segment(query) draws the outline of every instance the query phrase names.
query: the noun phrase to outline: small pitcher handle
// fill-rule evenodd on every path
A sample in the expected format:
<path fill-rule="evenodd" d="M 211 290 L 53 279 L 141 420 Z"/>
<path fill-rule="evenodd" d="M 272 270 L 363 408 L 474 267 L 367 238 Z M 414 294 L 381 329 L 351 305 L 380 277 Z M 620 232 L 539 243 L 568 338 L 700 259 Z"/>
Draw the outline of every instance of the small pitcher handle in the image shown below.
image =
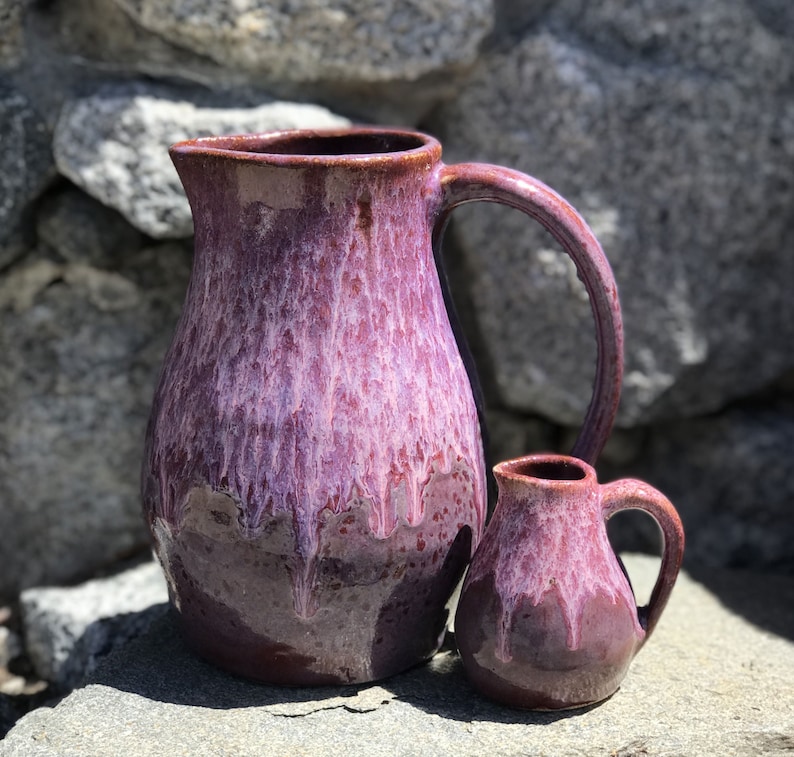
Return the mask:
<path fill-rule="evenodd" d="M 677 511 L 667 497 L 647 483 L 633 479 L 624 479 L 601 485 L 601 505 L 605 520 L 609 520 L 614 514 L 622 510 L 635 509 L 644 511 L 651 515 L 660 527 L 663 535 L 663 551 L 660 570 L 647 606 L 638 608 L 639 619 L 646 632 L 645 641 L 649 637 L 656 625 L 666 605 L 680 569 L 683 557 L 685 540 L 683 526 Z"/>
<path fill-rule="evenodd" d="M 433 249 L 438 250 L 449 215 L 456 206 L 473 201 L 488 201 L 503 204 L 520 210 L 539 222 L 556 240 L 572 259 L 588 293 L 595 321 L 598 352 L 593 393 L 584 422 L 571 454 L 593 465 L 608 438 L 614 421 L 620 396 L 623 367 L 623 328 L 617 290 L 612 271 L 600 245 L 587 224 L 569 203 L 542 182 L 517 171 L 489 164 L 463 163 L 439 166 L 437 179 L 441 192 L 433 234 Z"/>

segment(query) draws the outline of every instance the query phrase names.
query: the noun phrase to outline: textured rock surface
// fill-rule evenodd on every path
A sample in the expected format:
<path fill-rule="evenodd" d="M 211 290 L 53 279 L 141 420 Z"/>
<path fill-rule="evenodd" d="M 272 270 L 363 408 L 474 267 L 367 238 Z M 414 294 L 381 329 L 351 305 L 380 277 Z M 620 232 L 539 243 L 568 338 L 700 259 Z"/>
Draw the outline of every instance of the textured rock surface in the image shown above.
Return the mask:
<path fill-rule="evenodd" d="M 134 255 L 143 244 L 142 235 L 118 213 L 69 184 L 56 193 L 50 193 L 38 209 L 36 230 L 39 244 L 48 248 L 67 261 L 86 264 L 101 268 L 116 268 L 123 264 L 125 257 Z"/>
<path fill-rule="evenodd" d="M 0 78 L 0 269 L 23 251 L 26 234 L 23 223 L 32 203 L 43 189 L 47 181 L 54 172 L 50 149 L 50 136 L 43 120 L 25 96 L 18 90 L 7 85 Z M 0 22 L 3 11 L 0 5 Z"/>
<path fill-rule="evenodd" d="M 20 638 L 16 633 L 6 626 L 0 625 L 0 668 L 7 668 L 10 662 L 21 653 L 22 648 Z"/>
<path fill-rule="evenodd" d="M 762 566 L 768 570 L 794 573 L 794 521 L 791 510 L 794 499 L 794 483 L 791 476 L 791 452 L 794 448 L 794 404 L 781 402 L 734 408 L 718 416 L 656 426 L 653 431 L 633 440 L 634 453 L 616 465 L 604 465 L 605 476 L 631 475 L 643 478 L 662 489 L 676 505 L 687 527 L 687 552 L 689 559 L 716 566 Z M 621 524 L 621 545 L 646 549 L 656 543 L 656 530 L 647 519 L 633 515 L 616 517 L 614 524 Z"/>
<path fill-rule="evenodd" d="M 740 2 L 637 3 L 620 0 L 595 4 L 560 0 L 514 46 L 489 52 L 457 99 L 439 112 L 434 123 L 445 145 L 446 160 L 484 160 L 515 166 L 551 184 L 585 214 L 602 242 L 618 278 L 626 323 L 627 369 L 621 423 L 627 424 L 714 411 L 733 399 L 761 388 L 793 365 L 794 353 L 779 346 L 794 339 L 794 302 L 788 293 L 794 276 L 792 205 L 794 196 L 794 109 L 789 96 L 794 59 L 790 28 L 768 25 L 767 16 Z M 470 276 L 469 286 L 501 403 L 511 408 L 536 411 L 563 423 L 576 423 L 582 416 L 592 378 L 593 330 L 580 285 L 552 245 L 518 214 L 477 206 L 458 213 L 458 229 Z"/>
<path fill-rule="evenodd" d="M 387 81 L 395 79 L 415 79 L 423 74 L 473 62 L 480 43 L 491 27 L 493 12 L 491 0 L 432 0 L 421 3 L 401 3 L 394 0 L 364 0 L 360 2 L 304 0 L 276 3 L 265 0 L 201 0 L 187 4 L 166 4 L 150 0 L 114 0 L 139 24 L 178 45 L 195 51 L 231 68 L 268 72 L 269 76 L 292 80 L 352 79 L 358 81 Z"/>
<path fill-rule="evenodd" d="M 60 689 L 72 689 L 82 684 L 107 654 L 143 633 L 156 618 L 166 611 L 168 598 L 165 581 L 159 564 L 150 561 L 108 578 L 92 580 L 74 588 L 45 587 L 26 590 L 21 596 L 21 614 L 27 651 L 36 672 L 40 677 L 55 684 Z"/>
<path fill-rule="evenodd" d="M 355 114 L 359 121 L 413 125 L 441 99 L 453 95 L 464 82 L 467 69 L 461 65 L 430 72 L 418 78 L 393 79 L 387 83 L 369 80 L 355 67 L 350 67 L 348 78 L 340 77 L 322 64 L 316 74 L 324 78 L 307 81 L 294 78 L 301 66 L 290 66 L 290 76 L 284 76 L 279 65 L 256 69 L 230 68 L 203 53 L 205 49 L 189 50 L 142 26 L 112 0 L 69 0 L 71 2 L 32 7 L 29 11 L 29 48 L 44 52 L 44 66 L 58 81 L 77 64 L 78 75 L 87 73 L 101 79 L 101 72 L 112 72 L 116 75 L 141 75 L 165 81 L 186 81 L 220 91 L 252 96 L 252 105 L 275 98 L 288 101 L 313 102 L 346 114 Z M 417 64 L 406 58 L 400 64 L 405 75 L 428 64 L 427 53 L 416 50 L 423 59 Z M 326 45 L 341 50 L 346 43 L 328 27 L 329 40 Z M 59 90 L 49 87 L 40 93 L 46 99 L 59 101 Z M 399 31 L 392 43 L 395 49 L 404 47 Z M 163 13 L 178 12 L 175 4 L 160 7 Z M 52 73 L 52 66 L 59 64 L 64 69 Z M 228 44 L 219 38 L 214 45 Z M 229 15 L 229 20 L 234 26 L 236 17 Z M 85 92 L 84 82 L 80 79 L 80 90 Z M 483 35 L 481 31 L 472 35 L 478 39 Z M 48 63 L 47 51 L 54 57 Z M 409 35 L 413 32 L 409 28 L 402 31 Z M 361 9 L 350 7 L 353 14 Z M 472 39 L 472 51 L 477 46 Z M 37 85 L 39 78 L 29 84 Z"/>
<path fill-rule="evenodd" d="M 78 57 L 81 62 L 117 72 L 137 72 L 165 79 L 174 76 L 199 83 L 240 84 L 247 79 L 219 66 L 207 57 L 173 45 L 166 40 L 136 23 L 113 0 L 71 0 L 67 3 L 58 3 L 45 9 L 33 8 L 28 13 L 39 47 L 49 48 L 58 56 Z"/>
<path fill-rule="evenodd" d="M 0 511 L 0 565 L 0 596 L 6 596 L 21 588 L 72 580 L 148 544 L 140 513 L 139 476 L 143 433 L 158 369 L 173 328 L 187 281 L 190 254 L 173 243 L 139 250 L 115 270 L 100 269 L 83 263 L 58 263 L 47 259 L 28 260 L 15 266 L 1 281 L 0 303 L 0 473 L 3 489 Z"/>
<path fill-rule="evenodd" d="M 373 686 L 339 689 L 276 689 L 225 676 L 189 655 L 175 634 L 169 616 L 155 623 L 145 635 L 112 656 L 86 688 L 76 691 L 54 709 L 42 709 L 22 719 L 0 745 L 2 757 L 161 755 L 361 755 L 445 755 L 456 756 L 542 754 L 570 756 L 731 754 L 740 757 L 785 754 L 794 747 L 794 694 L 790 686 L 794 671 L 794 584 L 791 579 L 724 573 L 697 573 L 697 580 L 683 574 L 656 632 L 634 662 L 620 690 L 609 701 L 589 710 L 558 713 L 527 713 L 499 707 L 474 694 L 466 681 L 457 655 L 442 653 L 431 664 Z M 656 560 L 632 555 L 625 562 L 642 597 L 655 577 Z"/>
<path fill-rule="evenodd" d="M 188 204 L 167 154 L 169 144 L 193 137 L 265 131 L 273 129 L 327 127 L 348 124 L 347 120 L 319 106 L 275 102 L 249 108 L 233 107 L 205 97 L 202 102 L 190 102 L 164 89 L 140 86 L 108 88 L 92 96 L 69 103 L 63 110 L 55 131 L 54 152 L 59 171 L 100 201 L 122 213 L 135 227 L 155 238 L 190 236 L 193 230 Z"/>
<path fill-rule="evenodd" d="M 0 67 L 12 65 L 19 61 L 23 47 L 22 8 L 24 0 L 0 0 Z"/>

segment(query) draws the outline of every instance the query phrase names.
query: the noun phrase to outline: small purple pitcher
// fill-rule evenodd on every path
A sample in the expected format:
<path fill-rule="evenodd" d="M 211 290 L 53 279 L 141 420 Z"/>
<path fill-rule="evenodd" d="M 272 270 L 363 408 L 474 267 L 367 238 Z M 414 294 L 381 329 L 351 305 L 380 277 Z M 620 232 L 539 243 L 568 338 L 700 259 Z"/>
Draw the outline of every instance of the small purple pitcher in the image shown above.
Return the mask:
<path fill-rule="evenodd" d="M 672 504 L 661 493 L 642 481 L 626 479 L 599 486 L 594 469 L 579 459 L 558 455 L 532 455 L 501 463 L 493 469 L 500 489 L 497 507 L 473 559 L 463 586 L 455 622 L 456 639 L 468 677 L 480 692 L 500 702 L 524 709 L 561 709 L 585 706 L 610 697 L 617 689 L 632 660 L 655 627 L 672 591 L 683 557 L 684 539 L 682 524 Z M 660 572 L 647 607 L 637 608 L 632 588 L 607 538 L 606 521 L 619 510 L 642 509 L 655 519 L 663 532 L 664 548 Z"/>

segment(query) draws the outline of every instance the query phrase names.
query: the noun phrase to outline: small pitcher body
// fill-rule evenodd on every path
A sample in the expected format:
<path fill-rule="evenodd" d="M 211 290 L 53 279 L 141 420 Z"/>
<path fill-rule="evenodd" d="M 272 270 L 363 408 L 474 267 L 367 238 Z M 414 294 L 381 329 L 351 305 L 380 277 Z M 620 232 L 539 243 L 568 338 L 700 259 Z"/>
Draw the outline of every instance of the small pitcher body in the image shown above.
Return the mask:
<path fill-rule="evenodd" d="M 339 132 L 287 132 L 194 140 L 174 146 L 171 155 L 193 207 L 196 255 L 183 313 L 161 374 L 148 429 L 143 477 L 144 509 L 185 637 L 202 656 L 230 671 L 269 682 L 302 685 L 361 682 L 383 678 L 429 658 L 439 646 L 447 621 L 446 603 L 482 534 L 486 509 L 486 478 L 481 430 L 471 382 L 447 313 L 434 250 L 451 207 L 481 195 L 483 185 L 513 196 L 497 180 L 454 173 L 440 162 L 440 147 L 434 139 L 410 132 L 358 129 Z M 581 444 L 595 455 L 611 425 L 619 391 L 621 331 L 611 272 L 587 232 L 577 232 L 586 240 L 567 242 L 596 273 L 584 273 L 598 297 L 602 374 Z"/>
<path fill-rule="evenodd" d="M 495 469 L 500 495 L 494 515 L 473 559 L 462 590 L 455 621 L 456 638 L 468 677 L 482 693 L 503 703 L 525 709 L 562 709 L 585 706 L 608 698 L 617 690 L 632 660 L 655 625 L 674 584 L 683 553 L 683 529 L 672 505 L 657 491 L 639 481 L 627 480 L 600 486 L 590 465 L 574 458 L 552 455 L 535 455 L 499 464 Z M 665 535 L 665 549 L 660 576 L 648 608 L 637 608 L 632 588 L 608 540 L 605 521 L 616 511 L 631 508 L 644 509 L 657 519 Z"/>

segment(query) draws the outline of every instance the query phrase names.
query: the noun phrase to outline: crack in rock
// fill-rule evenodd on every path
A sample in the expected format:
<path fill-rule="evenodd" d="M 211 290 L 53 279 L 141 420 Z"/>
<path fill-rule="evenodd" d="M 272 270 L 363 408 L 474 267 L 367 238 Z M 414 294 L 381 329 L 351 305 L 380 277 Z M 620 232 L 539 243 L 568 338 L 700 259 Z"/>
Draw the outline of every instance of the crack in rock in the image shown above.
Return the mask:
<path fill-rule="evenodd" d="M 355 714 L 364 714 L 373 712 L 377 710 L 382 706 L 390 704 L 391 699 L 384 699 L 374 706 L 363 706 L 357 707 L 346 704 L 338 704 L 321 706 L 310 709 L 297 712 L 271 711 L 268 713 L 275 717 L 295 719 L 306 717 L 327 711 L 342 710 Z"/>

